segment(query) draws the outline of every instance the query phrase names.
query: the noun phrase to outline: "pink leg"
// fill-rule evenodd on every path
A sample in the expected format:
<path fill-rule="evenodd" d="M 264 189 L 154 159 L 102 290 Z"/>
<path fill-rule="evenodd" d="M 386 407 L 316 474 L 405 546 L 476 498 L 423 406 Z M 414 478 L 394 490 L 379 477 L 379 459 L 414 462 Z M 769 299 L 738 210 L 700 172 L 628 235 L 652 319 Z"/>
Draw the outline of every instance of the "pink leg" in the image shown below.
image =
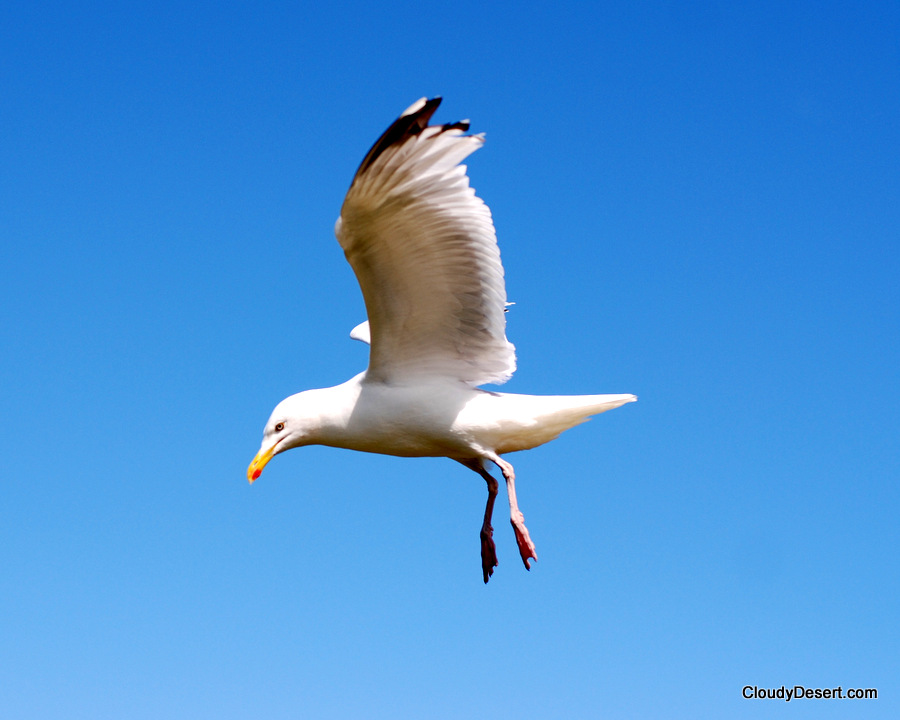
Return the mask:
<path fill-rule="evenodd" d="M 507 483 L 507 487 L 510 510 L 510 520 L 514 530 L 519 551 L 526 568 L 530 570 L 530 564 L 529 559 L 537 560 L 536 550 L 524 522 L 524 516 L 518 507 L 515 490 L 515 474 L 512 465 L 496 455 L 490 458 L 501 470 Z"/>

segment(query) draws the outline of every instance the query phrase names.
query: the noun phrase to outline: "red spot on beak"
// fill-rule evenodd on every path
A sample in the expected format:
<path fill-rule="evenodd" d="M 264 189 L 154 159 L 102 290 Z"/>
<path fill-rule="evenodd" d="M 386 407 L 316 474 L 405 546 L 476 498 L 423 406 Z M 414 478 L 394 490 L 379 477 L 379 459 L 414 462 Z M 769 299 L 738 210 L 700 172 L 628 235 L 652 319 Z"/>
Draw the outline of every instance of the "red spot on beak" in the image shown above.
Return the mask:
<path fill-rule="evenodd" d="M 261 469 L 257 469 L 253 472 L 252 476 L 252 480 L 254 480 L 254 481 L 259 478 L 262 472 L 262 470 Z"/>

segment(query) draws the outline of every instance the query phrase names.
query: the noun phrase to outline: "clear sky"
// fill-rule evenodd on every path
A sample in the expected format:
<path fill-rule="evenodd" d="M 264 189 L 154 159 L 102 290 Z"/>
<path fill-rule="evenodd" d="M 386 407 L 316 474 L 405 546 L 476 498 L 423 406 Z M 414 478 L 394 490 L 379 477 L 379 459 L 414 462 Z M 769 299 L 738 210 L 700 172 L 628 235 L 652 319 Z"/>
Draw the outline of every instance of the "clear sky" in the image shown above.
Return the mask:
<path fill-rule="evenodd" d="M 900 7 L 896 2 L 506 3 L 26 3 L 15 0 L 0 9 L 0 312 L 3 482 L 0 528 L 0 716 L 19 719 L 186 718 L 900 718 L 900 458 Z M 252 488 L 244 476 L 273 405 L 295 391 L 339 383 L 366 367 L 366 348 L 346 335 L 365 316 L 361 296 L 332 231 L 351 174 L 372 142 L 403 109 L 422 95 L 443 95 L 437 122 L 469 118 L 488 143 L 468 161 L 472 184 L 492 208 L 508 279 L 510 335 L 520 366 L 506 390 L 536 394 L 634 392 L 641 401 L 598 417 L 545 447 L 513 456 L 519 499 L 540 558 L 529 574 L 519 561 L 501 490 L 495 524 L 500 564 L 488 586 L 482 584 L 478 535 L 486 492 L 482 479 L 448 459 L 396 459 L 324 448 L 298 449 L 276 458 Z M 741 688 L 877 688 L 879 700 L 748 700 Z"/>

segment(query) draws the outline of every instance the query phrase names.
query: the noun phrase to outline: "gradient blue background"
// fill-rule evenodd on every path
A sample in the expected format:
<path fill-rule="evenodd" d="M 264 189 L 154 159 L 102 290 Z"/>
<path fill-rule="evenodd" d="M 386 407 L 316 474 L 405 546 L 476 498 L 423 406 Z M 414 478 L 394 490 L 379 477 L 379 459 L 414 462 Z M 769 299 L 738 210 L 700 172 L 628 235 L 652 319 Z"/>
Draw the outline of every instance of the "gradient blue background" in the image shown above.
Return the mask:
<path fill-rule="evenodd" d="M 895 2 L 623 3 L 11 3 L 0 9 L 0 312 L 3 482 L 0 527 L 0 713 L 5 718 L 757 718 L 894 718 L 900 716 L 898 369 L 900 365 L 900 6 Z M 407 460 L 312 447 L 278 457 L 252 488 L 244 477 L 273 404 L 294 391 L 339 383 L 366 366 L 366 348 L 346 338 L 365 308 L 331 230 L 353 171 L 376 136 L 413 100 L 444 95 L 437 122 L 468 118 L 489 141 L 469 162 L 472 183 L 494 213 L 512 301 L 508 330 L 521 368 L 505 390 L 530 393 L 635 392 L 641 401 L 595 419 L 544 448 L 509 457 L 517 468 L 519 497 L 541 559 L 528 574 L 520 564 L 501 493 L 495 525 L 500 564 L 489 586 L 481 584 L 478 535 L 486 488 L 478 476 L 445 459 Z M 878 688 L 878 701 L 760 701 L 740 697 L 744 685 Z"/>

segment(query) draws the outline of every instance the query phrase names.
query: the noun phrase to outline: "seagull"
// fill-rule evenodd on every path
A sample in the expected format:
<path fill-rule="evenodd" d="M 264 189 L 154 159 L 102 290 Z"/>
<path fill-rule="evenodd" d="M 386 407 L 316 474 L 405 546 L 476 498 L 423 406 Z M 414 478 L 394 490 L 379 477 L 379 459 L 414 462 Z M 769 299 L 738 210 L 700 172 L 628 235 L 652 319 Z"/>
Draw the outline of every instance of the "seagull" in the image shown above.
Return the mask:
<path fill-rule="evenodd" d="M 441 101 L 441 97 L 417 100 L 389 127 L 366 154 L 354 177 L 335 225 L 335 235 L 360 284 L 368 319 L 351 331 L 351 337 L 370 344 L 368 369 L 341 385 L 294 394 L 277 404 L 265 427 L 261 447 L 246 471 L 253 483 L 274 456 L 292 448 L 313 444 L 405 457 L 449 457 L 477 473 L 487 482 L 488 495 L 480 534 L 483 581 L 487 583 L 498 563 L 491 522 L 499 484 L 488 469 L 497 465 L 505 481 L 515 539 L 526 569 L 538 558 L 516 498 L 514 468 L 502 455 L 538 447 L 593 416 L 638 399 L 630 394 L 547 396 L 501 393 L 478 387 L 506 382 L 516 369 L 515 349 L 505 335 L 506 294 L 503 269 L 490 210 L 470 186 L 464 159 L 484 144 L 484 134 L 468 134 L 469 120 L 435 126 L 428 123 Z"/>

